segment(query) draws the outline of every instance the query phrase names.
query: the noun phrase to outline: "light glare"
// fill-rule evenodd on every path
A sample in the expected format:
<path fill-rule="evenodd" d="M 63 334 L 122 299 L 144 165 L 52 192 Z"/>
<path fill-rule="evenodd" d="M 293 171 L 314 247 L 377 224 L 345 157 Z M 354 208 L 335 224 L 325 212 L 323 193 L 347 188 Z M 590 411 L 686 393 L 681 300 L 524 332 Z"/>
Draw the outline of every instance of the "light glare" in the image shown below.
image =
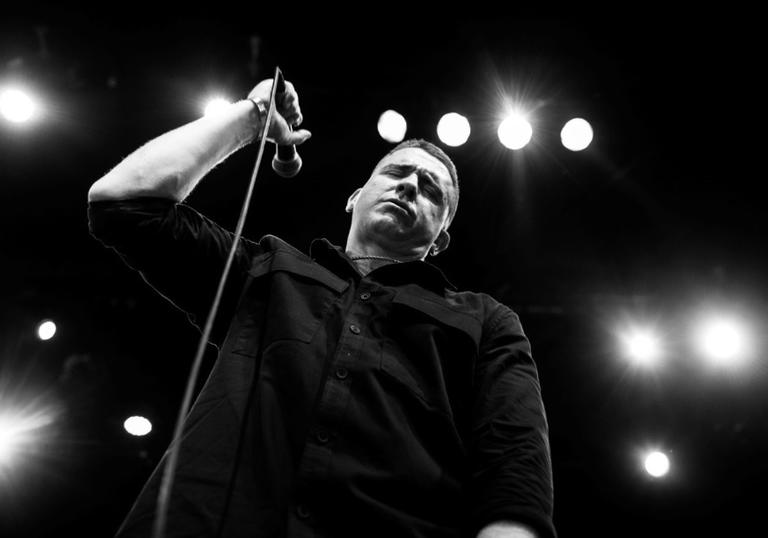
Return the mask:
<path fill-rule="evenodd" d="M 7 423 L 3 420 L 0 420 L 0 465 L 5 465 L 10 462 L 17 449 L 18 438 L 18 432 L 15 425 Z"/>
<path fill-rule="evenodd" d="M 561 130 L 561 141 L 564 147 L 572 151 L 579 151 L 583 150 L 589 146 L 593 138 L 593 130 L 589 122 L 581 118 L 575 118 L 568 121 Z"/>
<path fill-rule="evenodd" d="M 622 340 L 626 356 L 634 362 L 643 365 L 651 365 L 657 363 L 662 353 L 659 339 L 650 329 L 641 329 L 637 328 L 630 331 L 623 335 Z"/>
<path fill-rule="evenodd" d="M 53 418 L 49 413 L 40 412 L 28 414 L 7 411 L 0 414 L 0 466 L 7 466 L 13 462 L 20 453 L 27 452 L 34 452 L 27 447 L 38 439 L 38 430 L 52 424 Z"/>
<path fill-rule="evenodd" d="M 204 108 L 204 116 L 212 116 L 220 113 L 227 108 L 232 104 L 228 99 L 221 97 L 216 97 L 210 99 L 207 103 Z"/>
<path fill-rule="evenodd" d="M 437 125 L 437 133 L 440 140 L 448 146 L 456 147 L 462 145 L 468 140 L 471 130 L 469 122 L 467 118 L 457 113 L 451 112 L 442 116 Z"/>
<path fill-rule="evenodd" d="M 644 467 L 647 473 L 652 476 L 658 478 L 664 476 L 669 472 L 670 464 L 668 457 L 663 453 L 659 451 L 652 451 L 645 456 L 644 463 Z"/>
<path fill-rule="evenodd" d="M 523 148 L 530 140 L 532 136 L 532 127 L 525 117 L 515 113 L 511 113 L 507 118 L 502 121 L 498 128 L 497 133 L 499 139 L 502 144 L 509 149 L 515 150 Z"/>
<path fill-rule="evenodd" d="M 699 328 L 697 335 L 698 346 L 702 354 L 715 364 L 724 365 L 733 365 L 733 363 L 744 359 L 748 351 L 749 345 L 749 339 L 745 326 L 736 319 L 722 316 L 723 317 L 714 317 L 704 321 Z"/>
<path fill-rule="evenodd" d="M 143 436 L 148 434 L 153 429 L 150 421 L 144 417 L 138 416 L 131 416 L 125 420 L 123 426 L 127 433 L 136 436 Z"/>
<path fill-rule="evenodd" d="M 0 92 L 0 114 L 8 121 L 14 123 L 24 123 L 33 119 L 38 111 L 38 106 L 34 99 L 25 91 L 15 88 L 9 88 Z"/>
<path fill-rule="evenodd" d="M 44 341 L 49 340 L 55 335 L 57 328 L 56 324 L 50 320 L 45 320 L 38 325 L 37 330 L 37 335 L 39 339 Z"/>
<path fill-rule="evenodd" d="M 404 117 L 394 110 L 387 110 L 379 116 L 377 128 L 380 135 L 385 141 L 392 143 L 399 143 L 404 139 L 407 129 L 407 123 Z"/>

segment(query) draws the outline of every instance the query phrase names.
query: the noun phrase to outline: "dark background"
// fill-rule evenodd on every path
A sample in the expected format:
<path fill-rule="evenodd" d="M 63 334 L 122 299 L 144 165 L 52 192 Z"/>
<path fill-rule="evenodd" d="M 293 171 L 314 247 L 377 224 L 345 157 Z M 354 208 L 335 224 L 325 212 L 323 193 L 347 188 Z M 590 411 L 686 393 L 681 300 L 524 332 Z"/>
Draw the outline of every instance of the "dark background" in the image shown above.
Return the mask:
<path fill-rule="evenodd" d="M 466 145 L 447 149 L 460 171 L 461 201 L 448 251 L 433 260 L 459 288 L 490 293 L 519 312 L 538 364 L 550 425 L 556 496 L 555 521 L 561 536 L 736 536 L 762 521 L 766 477 L 766 269 L 762 112 L 760 30 L 754 13 L 721 12 L 654 15 L 651 10 L 576 17 L 472 16 L 473 5 L 461 9 L 462 16 L 417 16 L 405 7 L 373 6 L 359 12 L 330 10 L 299 16 L 247 6 L 164 16 L 150 6 L 114 6 L 109 15 L 91 10 L 49 10 L 5 16 L 0 23 L 0 82 L 22 78 L 37 90 L 49 109 L 41 123 L 22 127 L 0 122 L 0 228 L 3 237 L 0 288 L 0 406 L 54 410 L 56 419 L 16 465 L 0 467 L 0 533 L 4 536 L 111 536 L 169 441 L 199 335 L 181 313 L 146 287 L 140 278 L 87 234 L 86 195 L 90 185 L 135 148 L 163 132 L 196 118 L 205 95 L 216 89 L 237 100 L 278 65 L 298 89 L 311 139 L 300 151 L 305 165 L 296 180 L 281 180 L 265 165 L 259 174 L 245 232 L 250 238 L 273 233 L 306 251 L 313 236 L 344 245 L 349 223 L 345 198 L 366 180 L 375 162 L 391 147 L 375 131 L 379 113 L 393 107 L 409 120 L 408 137 L 436 138 L 434 128 L 441 114 L 456 110 L 469 118 L 473 131 Z M 699 313 L 710 307 L 739 313 L 749 319 L 759 346 L 747 371 L 715 372 L 702 366 L 686 336 Z M 257 152 L 254 144 L 216 168 L 189 198 L 188 204 L 233 229 Z M 613 330 L 629 319 L 652 321 L 661 329 L 669 351 L 661 369 L 636 370 L 623 359 Z M 532 110 L 533 141 L 522 151 L 505 150 L 495 136 L 505 94 Z M 571 153 L 559 145 L 559 127 L 572 116 L 586 117 L 596 129 L 594 142 L 585 152 Z M 668 451 L 673 469 L 663 481 L 645 477 L 638 454 L 653 445 Z M 139 412 L 152 418 L 155 430 L 146 438 L 129 438 L 121 430 L 124 417 Z M 34 324 L 47 316 L 59 324 L 58 336 L 47 343 L 34 339 Z"/>

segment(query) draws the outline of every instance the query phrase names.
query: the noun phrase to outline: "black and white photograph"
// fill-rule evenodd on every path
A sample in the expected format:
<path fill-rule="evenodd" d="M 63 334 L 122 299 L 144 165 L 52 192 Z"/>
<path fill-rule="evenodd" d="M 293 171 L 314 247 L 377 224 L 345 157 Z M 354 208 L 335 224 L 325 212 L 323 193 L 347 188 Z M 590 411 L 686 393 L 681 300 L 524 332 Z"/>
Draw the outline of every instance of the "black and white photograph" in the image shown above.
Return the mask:
<path fill-rule="evenodd" d="M 759 536 L 768 494 L 768 256 L 764 158 L 763 35 L 759 15 L 733 6 L 685 11 L 647 5 L 559 15 L 557 8 L 371 4 L 354 7 L 244 4 L 171 6 L 156 4 L 10 8 L 0 21 L 0 536 L 7 538 L 646 538 Z"/>

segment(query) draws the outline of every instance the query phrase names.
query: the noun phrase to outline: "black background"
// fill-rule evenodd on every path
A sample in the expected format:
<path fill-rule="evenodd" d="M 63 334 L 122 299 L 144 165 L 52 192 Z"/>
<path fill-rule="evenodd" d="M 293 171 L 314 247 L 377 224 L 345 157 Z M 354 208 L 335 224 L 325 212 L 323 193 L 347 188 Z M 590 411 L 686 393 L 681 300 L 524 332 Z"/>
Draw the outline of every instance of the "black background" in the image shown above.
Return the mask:
<path fill-rule="evenodd" d="M 39 124 L 21 127 L 0 123 L 0 229 L 2 233 L 0 357 L 0 404 L 5 409 L 51 409 L 56 417 L 24 457 L 0 469 L 0 533 L 4 536 L 111 536 L 170 439 L 199 335 L 183 316 L 87 234 L 86 195 L 90 185 L 135 148 L 163 132 L 198 117 L 203 96 L 217 89 L 237 100 L 278 65 L 298 89 L 311 140 L 300 149 L 305 165 L 296 180 L 281 180 L 265 165 L 259 175 L 245 233 L 252 238 L 274 233 L 306 251 L 312 238 L 322 235 L 343 246 L 349 223 L 344 202 L 391 146 L 376 133 L 378 114 L 393 107 L 409 120 L 408 136 L 436 140 L 434 127 L 442 113 L 456 110 L 469 118 L 473 130 L 467 145 L 447 149 L 460 171 L 461 201 L 448 251 L 433 260 L 459 288 L 488 292 L 519 312 L 538 364 L 550 425 L 556 496 L 555 521 L 561 536 L 732 536 L 761 521 L 766 473 L 766 270 L 763 151 L 760 31 L 755 14 L 735 11 L 670 15 L 660 8 L 579 16 L 473 15 L 471 5 L 453 17 L 440 9 L 432 17 L 393 5 L 292 15 L 290 7 L 270 12 L 257 6 L 212 6 L 160 16 L 159 7 L 130 5 L 101 11 L 52 9 L 4 17 L 0 25 L 0 82 L 24 78 L 48 106 Z M 687 337 L 693 323 L 705 308 L 723 308 L 749 319 L 758 347 L 749 369 L 731 373 L 703 368 Z M 219 165 L 193 193 L 187 203 L 233 229 L 257 152 L 254 144 Z M 653 321 L 661 330 L 669 350 L 662 368 L 644 372 L 623 361 L 614 333 L 616 325 L 632 318 Z M 508 151 L 499 144 L 495 132 L 505 94 L 530 109 L 535 136 L 523 151 Z M 573 115 L 591 120 L 596 136 L 588 151 L 571 153 L 560 146 L 559 127 Z M 666 450 L 672 461 L 671 475 L 660 481 L 644 476 L 638 454 L 653 445 Z M 120 431 L 123 418 L 137 412 L 153 418 L 154 430 L 147 438 L 129 438 Z M 34 325 L 45 316 L 57 320 L 60 333 L 49 343 L 34 339 Z"/>

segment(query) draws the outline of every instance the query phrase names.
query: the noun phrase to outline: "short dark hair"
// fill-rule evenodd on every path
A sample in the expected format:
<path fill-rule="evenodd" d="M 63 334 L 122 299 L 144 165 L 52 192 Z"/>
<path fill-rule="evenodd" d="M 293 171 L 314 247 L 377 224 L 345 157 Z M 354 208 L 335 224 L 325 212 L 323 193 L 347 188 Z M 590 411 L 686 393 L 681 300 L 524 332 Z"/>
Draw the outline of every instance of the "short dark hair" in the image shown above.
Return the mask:
<path fill-rule="evenodd" d="M 409 139 L 400 143 L 387 153 L 381 160 L 402 149 L 411 148 L 418 148 L 428 153 L 438 159 L 448 169 L 454 188 L 455 196 L 449 196 L 449 205 L 448 226 L 451 223 L 457 211 L 459 198 L 459 185 L 457 169 L 455 165 L 448 155 L 440 148 L 434 144 L 424 139 Z"/>

